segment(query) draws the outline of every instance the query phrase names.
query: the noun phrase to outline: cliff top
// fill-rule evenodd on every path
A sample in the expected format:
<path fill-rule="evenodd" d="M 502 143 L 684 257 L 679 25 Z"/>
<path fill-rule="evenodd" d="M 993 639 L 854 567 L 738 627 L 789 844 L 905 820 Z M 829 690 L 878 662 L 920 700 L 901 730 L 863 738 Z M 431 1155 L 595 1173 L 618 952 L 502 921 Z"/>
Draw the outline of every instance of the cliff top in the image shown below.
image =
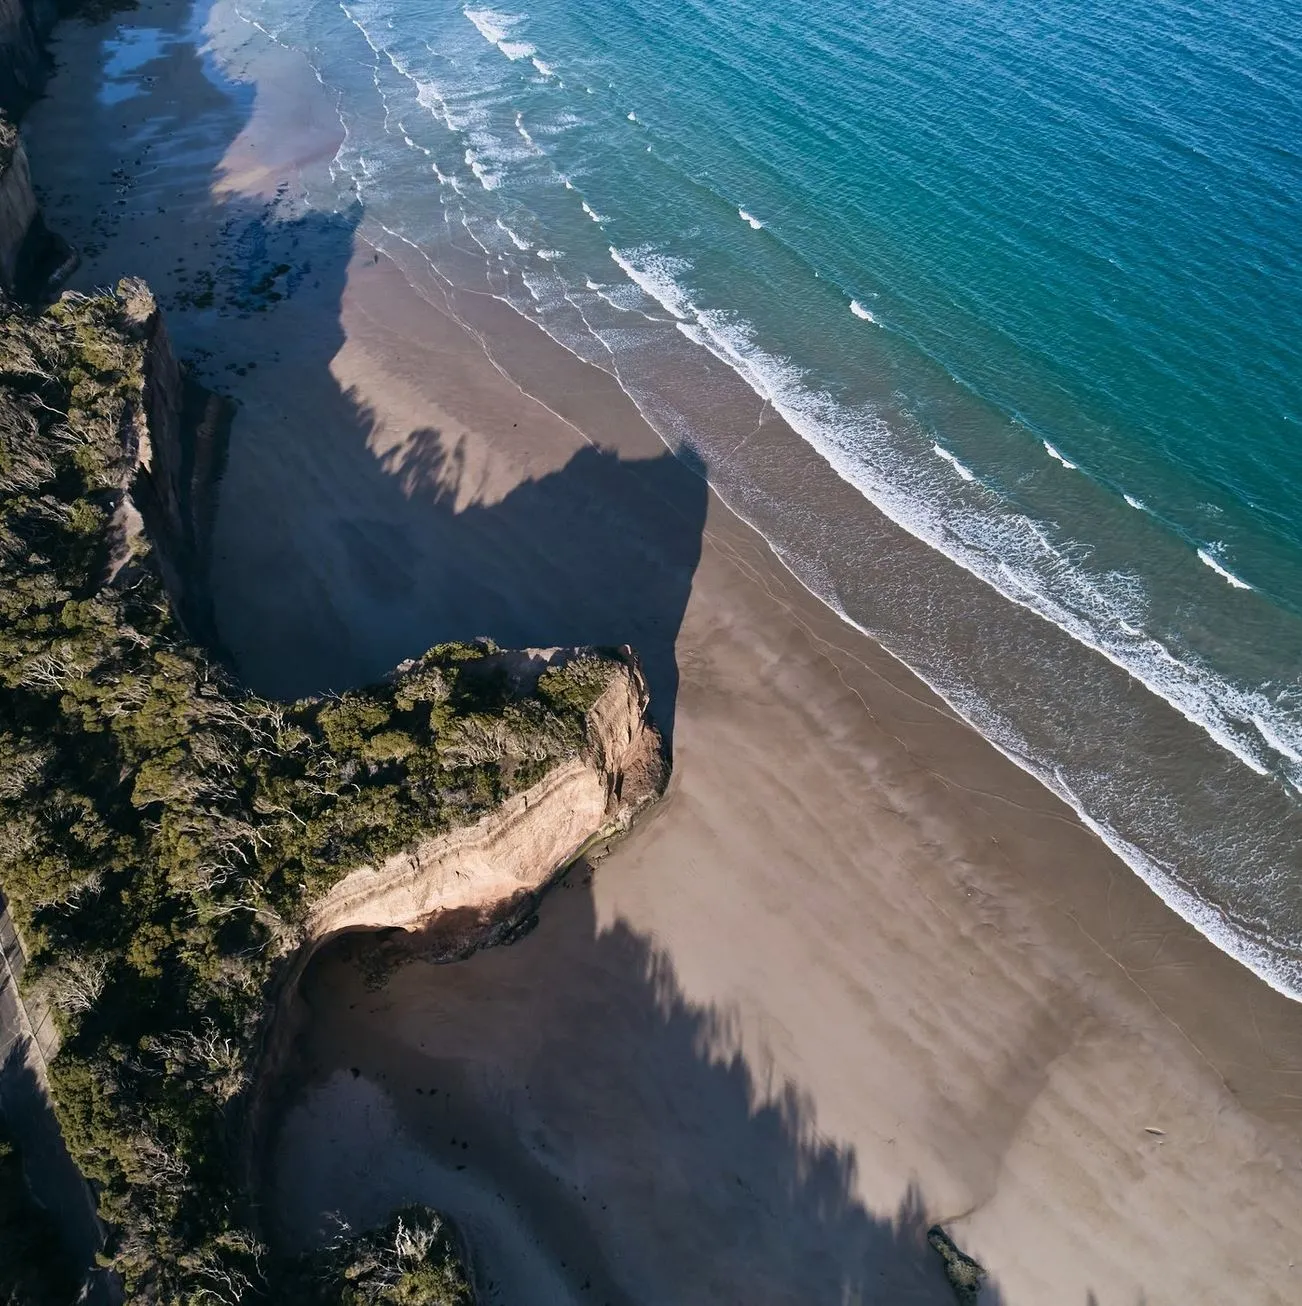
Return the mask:
<path fill-rule="evenodd" d="M 261 1248 L 233 1214 L 241 1205 L 230 1167 L 230 1139 L 238 1135 L 272 976 L 301 939 L 309 909 L 354 867 L 379 863 L 438 835 L 474 824 L 563 765 L 586 755 L 600 772 L 614 734 L 592 724 L 609 686 L 633 677 L 623 658 L 590 650 L 501 655 L 490 642 L 442 644 L 404 665 L 381 685 L 284 704 L 246 693 L 214 656 L 185 639 L 162 581 L 171 525 L 158 515 L 145 453 L 158 457 L 146 376 L 174 363 L 152 321 L 154 300 L 140 283 L 123 283 L 117 295 L 65 296 L 42 315 L 17 309 L 0 318 L 0 860 L 6 892 L 41 992 L 57 1014 L 63 1042 L 50 1074 L 68 1149 L 97 1188 L 102 1216 L 114 1227 L 113 1260 L 135 1295 L 186 1301 L 214 1276 L 254 1285 L 263 1273 Z M 625 694 L 624 737 L 640 725 L 641 693 Z"/>

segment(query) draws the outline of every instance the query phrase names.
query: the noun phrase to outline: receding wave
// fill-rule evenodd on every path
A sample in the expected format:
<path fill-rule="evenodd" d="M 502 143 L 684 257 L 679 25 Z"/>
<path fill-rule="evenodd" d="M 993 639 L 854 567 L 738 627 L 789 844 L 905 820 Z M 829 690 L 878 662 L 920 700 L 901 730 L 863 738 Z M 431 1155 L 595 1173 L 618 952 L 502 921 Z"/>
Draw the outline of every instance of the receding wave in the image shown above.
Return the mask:
<path fill-rule="evenodd" d="M 848 480 L 886 514 L 1012 600 L 1031 608 L 1142 681 L 1260 776 L 1269 773 L 1242 741 L 1228 730 L 1214 690 L 1277 714 L 1259 695 L 1216 684 L 1210 672 L 1175 657 L 1169 650 L 1122 619 L 1128 638 L 1123 647 L 1109 647 L 1097 632 L 1048 598 L 1033 577 L 1001 560 L 992 568 L 972 551 L 959 549 L 941 532 L 945 524 L 925 501 L 902 492 L 893 478 L 877 476 L 855 453 L 862 443 L 864 414 L 858 415 L 856 440 L 846 439 L 846 415 L 828 395 L 808 388 L 801 369 L 756 347 L 751 329 L 724 313 L 698 309 L 675 278 L 685 269 L 684 261 L 628 250 L 615 261 L 632 270 L 634 282 L 677 318 L 676 329 L 728 364 L 762 398 L 766 400 Z M 1302 999 L 1302 971 L 1181 883 L 1177 870 L 1124 837 L 1099 813 L 1088 810 L 1052 759 L 1037 757 L 1011 743 L 1001 722 L 954 687 L 922 675 L 923 680 L 1015 763 L 1038 778 L 1076 811 L 1080 819 L 1172 907 L 1209 939 L 1285 995 Z M 1302 753 L 1272 726 L 1254 719 L 1260 739 L 1296 765 Z M 830 595 L 821 596 L 844 620 L 871 635 Z M 1026 536 L 1046 541 L 1038 525 L 1022 521 Z M 1149 658 L 1132 658 L 1130 666 L 1118 655 L 1126 648 Z M 1197 705 L 1209 710 L 1205 721 L 1192 714 Z"/>
<path fill-rule="evenodd" d="M 462 10 L 463 14 L 476 28 L 487 42 L 497 47 L 509 60 L 516 61 L 531 58 L 537 54 L 536 48 L 527 42 L 510 39 L 513 29 L 525 20 L 526 15 L 513 15 L 490 9 L 467 9 Z"/>
<path fill-rule="evenodd" d="M 522 237 L 513 229 L 506 224 L 499 218 L 495 224 L 502 232 L 506 234 L 516 248 L 522 251 L 530 251 L 533 247 L 531 242 Z"/>
<path fill-rule="evenodd" d="M 662 255 L 645 248 L 622 252 L 611 246 L 609 252 L 611 258 L 634 283 L 676 319 L 683 320 L 695 312 L 695 307 L 679 285 L 676 276 L 688 270 L 690 265 L 684 260 Z"/>

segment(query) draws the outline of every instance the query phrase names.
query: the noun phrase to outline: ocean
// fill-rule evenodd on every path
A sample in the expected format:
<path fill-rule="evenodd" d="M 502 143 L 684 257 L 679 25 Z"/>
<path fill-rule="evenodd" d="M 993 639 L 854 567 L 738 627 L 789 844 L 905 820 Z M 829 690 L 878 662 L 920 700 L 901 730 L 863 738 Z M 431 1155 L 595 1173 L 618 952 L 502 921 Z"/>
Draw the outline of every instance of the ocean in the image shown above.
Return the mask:
<path fill-rule="evenodd" d="M 429 0 L 235 0 L 248 41 L 272 40 L 305 54 L 337 107 L 345 140 L 308 198 L 316 208 L 361 209 L 363 237 L 393 256 L 413 279 L 488 290 L 617 380 L 673 450 L 691 449 L 724 499 L 765 535 L 789 569 L 815 594 L 909 665 L 986 736 L 1068 802 L 1175 910 L 1280 990 L 1302 998 L 1302 95 L 1302 4 L 1096 0 L 639 0 L 529 0 L 527 9 Z M 813 500 L 797 470 L 813 451 L 837 473 L 844 495 Z M 787 443 L 753 439 L 757 407 L 788 422 Z M 895 548 L 876 526 L 884 518 L 927 547 Z"/>

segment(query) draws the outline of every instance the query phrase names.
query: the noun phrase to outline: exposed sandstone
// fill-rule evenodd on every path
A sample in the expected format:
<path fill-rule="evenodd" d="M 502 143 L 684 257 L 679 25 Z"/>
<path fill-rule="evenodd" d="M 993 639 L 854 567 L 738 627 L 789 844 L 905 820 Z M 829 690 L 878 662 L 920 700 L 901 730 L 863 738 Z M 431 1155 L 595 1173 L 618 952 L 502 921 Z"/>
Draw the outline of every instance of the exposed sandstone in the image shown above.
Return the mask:
<path fill-rule="evenodd" d="M 488 916 L 523 893 L 536 892 L 593 841 L 626 829 L 635 811 L 657 795 L 661 769 L 659 736 L 647 718 L 648 697 L 645 678 L 628 650 L 625 660 L 588 714 L 588 737 L 582 754 L 555 768 L 539 783 L 512 798 L 476 824 L 438 836 L 377 866 L 354 869 L 314 906 L 306 921 L 307 949 L 334 934 L 348 930 L 422 927 L 438 913 L 472 907 Z M 544 663 L 566 655 L 567 650 L 529 650 Z"/>

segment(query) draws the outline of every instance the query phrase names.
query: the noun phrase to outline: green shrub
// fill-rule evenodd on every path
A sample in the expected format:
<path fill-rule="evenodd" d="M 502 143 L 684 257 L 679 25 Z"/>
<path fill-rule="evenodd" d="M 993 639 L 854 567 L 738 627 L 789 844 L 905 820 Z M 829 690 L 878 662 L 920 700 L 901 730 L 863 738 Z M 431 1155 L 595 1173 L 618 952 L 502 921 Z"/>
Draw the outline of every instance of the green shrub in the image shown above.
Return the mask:
<path fill-rule="evenodd" d="M 384 1228 L 355 1236 L 346 1234 L 327 1247 L 299 1258 L 286 1272 L 282 1286 L 286 1298 L 316 1306 L 473 1306 L 474 1296 L 454 1233 L 443 1217 L 423 1206 L 410 1206 L 396 1213 Z"/>
<path fill-rule="evenodd" d="M 10 310 L 0 321 L 0 879 L 65 1039 L 51 1076 L 69 1150 L 98 1188 L 101 1213 L 114 1229 L 110 1255 L 132 1294 L 163 1302 L 220 1301 L 260 1290 L 263 1259 L 239 1221 L 229 1162 L 271 976 L 295 943 L 309 906 L 347 872 L 481 815 L 582 747 L 586 710 L 609 681 L 611 665 L 594 656 L 547 673 L 534 696 L 515 690 L 485 643 L 440 645 L 380 685 L 285 705 L 247 694 L 207 652 L 188 643 L 171 613 L 149 546 L 136 543 L 137 564 L 108 584 L 112 512 L 135 475 L 130 444 L 143 425 L 144 348 L 113 296 L 67 296 L 42 316 Z M 438 1301 L 427 1266 L 392 1301 Z"/>

